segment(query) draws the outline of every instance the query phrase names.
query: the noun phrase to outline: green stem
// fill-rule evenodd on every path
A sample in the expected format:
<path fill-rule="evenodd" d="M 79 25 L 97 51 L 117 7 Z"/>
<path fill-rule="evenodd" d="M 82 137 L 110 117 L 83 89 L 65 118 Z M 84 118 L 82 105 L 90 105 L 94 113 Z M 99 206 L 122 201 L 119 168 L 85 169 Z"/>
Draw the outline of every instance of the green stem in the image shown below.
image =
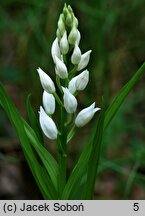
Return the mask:
<path fill-rule="evenodd" d="M 63 107 L 63 103 L 62 102 L 58 96 L 56 92 L 53 93 L 53 94 L 56 100 L 61 107 Z"/>
<path fill-rule="evenodd" d="M 65 78 L 65 87 L 68 87 L 69 81 L 68 77 L 66 80 Z"/>
<path fill-rule="evenodd" d="M 60 81 L 60 78 L 57 74 L 56 76 L 56 83 L 58 87 L 58 88 L 63 95 L 63 92 Z"/>
<path fill-rule="evenodd" d="M 69 80 L 70 80 L 75 76 L 78 65 L 75 65 L 71 71 L 70 70 L 69 76 Z"/>
<path fill-rule="evenodd" d="M 74 126 L 69 133 L 67 139 L 67 143 L 69 143 L 71 139 L 72 139 L 76 132 L 78 128 L 74 125 Z"/>
<path fill-rule="evenodd" d="M 58 186 L 59 196 L 61 197 L 62 194 L 66 183 L 66 177 L 67 161 L 67 148 L 66 144 L 67 138 L 67 127 L 65 125 L 67 115 L 65 110 L 62 106 L 61 108 L 61 133 L 59 141 L 60 141 L 59 146 L 60 146 L 59 151 L 59 171 L 58 182 Z"/>
<path fill-rule="evenodd" d="M 70 118 L 65 124 L 65 126 L 68 126 L 66 127 L 70 126 L 73 121 L 75 117 L 75 113 L 73 113 Z"/>
<path fill-rule="evenodd" d="M 63 55 L 63 61 L 65 64 L 66 66 L 67 64 L 67 56 L 65 55 Z"/>

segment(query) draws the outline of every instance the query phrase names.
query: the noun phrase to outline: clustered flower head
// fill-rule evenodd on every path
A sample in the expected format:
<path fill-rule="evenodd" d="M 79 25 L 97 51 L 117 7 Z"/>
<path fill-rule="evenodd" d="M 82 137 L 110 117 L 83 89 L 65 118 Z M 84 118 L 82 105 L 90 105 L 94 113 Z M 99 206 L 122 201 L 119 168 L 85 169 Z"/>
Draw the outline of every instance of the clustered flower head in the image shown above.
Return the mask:
<path fill-rule="evenodd" d="M 44 90 L 43 97 L 43 105 L 44 109 L 40 107 L 39 117 L 40 125 L 45 135 L 50 139 L 57 139 L 58 130 L 52 118 L 55 111 L 55 99 L 59 104 L 59 105 L 64 107 L 68 115 L 76 113 L 78 103 L 76 98 L 78 91 L 81 91 L 85 89 L 88 83 L 89 79 L 89 72 L 86 68 L 89 62 L 90 58 L 91 50 L 88 51 L 82 54 L 79 45 L 81 37 L 80 33 L 78 29 L 78 21 L 73 12 L 72 8 L 65 4 L 62 15 L 60 14 L 56 36 L 51 48 L 51 54 L 55 65 L 56 81 L 57 88 L 51 78 L 40 68 L 37 69 L 40 79 L 41 84 Z M 93 104 L 79 112 L 74 121 L 75 127 L 82 127 L 86 124 L 92 119 L 94 115 L 100 108 L 95 108 L 95 102 Z M 61 97 L 58 97 L 56 90 L 58 88 L 60 91 Z"/>

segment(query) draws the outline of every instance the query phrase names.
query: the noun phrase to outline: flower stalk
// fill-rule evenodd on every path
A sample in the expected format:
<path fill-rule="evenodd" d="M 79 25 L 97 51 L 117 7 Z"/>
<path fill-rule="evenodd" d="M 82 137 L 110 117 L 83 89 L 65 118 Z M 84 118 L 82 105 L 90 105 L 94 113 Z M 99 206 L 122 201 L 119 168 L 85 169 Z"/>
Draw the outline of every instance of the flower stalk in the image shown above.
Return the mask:
<path fill-rule="evenodd" d="M 79 112 L 78 115 L 76 115 L 78 103 L 77 100 L 77 96 L 78 92 L 85 89 L 89 81 L 89 72 L 86 68 L 89 62 L 91 50 L 87 51 L 83 55 L 79 46 L 81 37 L 80 33 L 78 29 L 78 21 L 73 12 L 72 7 L 65 5 L 63 11 L 59 18 L 58 23 L 58 27 L 56 33 L 56 37 L 52 45 L 51 52 L 52 58 L 54 62 L 55 67 L 56 79 L 56 85 L 49 76 L 43 71 L 39 67 L 38 71 L 41 83 L 44 90 L 43 99 L 43 104 L 45 112 L 41 106 L 40 111 L 40 125 L 44 134 L 51 139 L 56 139 L 57 146 L 58 150 L 58 190 L 59 198 L 61 198 L 64 189 L 66 184 L 67 172 L 67 145 L 72 139 L 79 128 L 84 126 L 92 119 L 94 115 L 101 108 L 95 108 L 95 103 Z M 55 112 L 55 100 L 59 106 L 60 112 L 60 120 L 57 127 L 52 119 Z M 59 97 L 57 92 L 59 89 Z M 46 124 L 51 122 L 51 125 Z"/>
<path fill-rule="evenodd" d="M 59 152 L 59 165 L 58 182 L 58 189 L 59 195 L 61 198 L 61 195 L 64 189 L 66 183 L 66 179 L 67 163 L 67 144 L 66 146 L 67 142 L 67 128 L 64 123 L 65 122 L 67 117 L 65 109 L 62 106 L 61 111 L 61 132 L 60 136 L 57 141 L 58 142 L 60 142 L 61 148 Z"/>

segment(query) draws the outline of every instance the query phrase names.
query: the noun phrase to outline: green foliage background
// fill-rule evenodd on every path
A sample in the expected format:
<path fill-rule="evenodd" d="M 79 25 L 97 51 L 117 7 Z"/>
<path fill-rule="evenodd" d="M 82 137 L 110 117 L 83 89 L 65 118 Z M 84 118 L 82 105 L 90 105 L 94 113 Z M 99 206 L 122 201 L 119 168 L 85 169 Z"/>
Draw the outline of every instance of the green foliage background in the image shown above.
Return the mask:
<path fill-rule="evenodd" d="M 0 4 L 0 80 L 5 86 L 22 115 L 26 117 L 26 97 L 31 91 L 33 104 L 37 113 L 41 102 L 41 97 L 42 91 L 36 68 L 41 67 L 53 77 L 55 76 L 53 64 L 50 52 L 52 41 L 54 40 L 58 18 L 65 2 L 71 5 L 79 22 L 79 28 L 82 37 L 80 45 L 82 52 L 92 49 L 91 61 L 88 68 L 90 72 L 90 80 L 87 89 L 79 94 L 79 110 L 83 107 L 88 106 L 93 99 L 99 106 L 103 94 L 108 105 L 119 90 L 130 78 L 145 60 L 145 16 L 144 12 L 145 4 L 144 0 L 78 0 L 71 1 L 51 0 L 2 0 Z M 145 76 L 142 77 L 132 92 L 107 130 L 104 139 L 102 152 L 103 154 L 99 177 L 96 184 L 96 199 L 145 199 L 145 193 L 145 114 Z M 0 153 L 1 167 L 4 161 L 17 163 L 14 157 L 18 157 L 21 163 L 21 156 L 13 144 L 13 141 L 19 145 L 15 139 L 15 134 L 8 121 L 3 111 L 0 108 Z M 73 166 L 90 131 L 93 126 L 94 119 L 88 127 L 81 129 L 74 141 L 74 145 L 69 148 L 70 156 L 68 170 Z M 48 143 L 48 148 L 55 156 L 55 151 L 53 143 Z M 7 142 L 11 143 L 14 150 L 9 152 L 5 146 Z M 30 198 L 38 198 L 39 194 L 34 195 L 26 194 Z M 141 173 L 141 178 L 137 176 Z"/>

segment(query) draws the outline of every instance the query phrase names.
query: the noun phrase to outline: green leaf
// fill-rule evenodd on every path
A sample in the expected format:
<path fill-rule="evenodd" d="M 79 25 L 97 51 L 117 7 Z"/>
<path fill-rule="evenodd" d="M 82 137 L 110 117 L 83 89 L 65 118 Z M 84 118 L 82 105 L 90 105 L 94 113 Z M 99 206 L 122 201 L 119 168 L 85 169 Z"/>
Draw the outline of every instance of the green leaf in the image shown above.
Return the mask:
<path fill-rule="evenodd" d="M 27 100 L 27 113 L 29 120 L 31 126 L 35 132 L 41 144 L 42 142 L 43 144 L 43 137 L 41 129 L 39 123 L 38 118 L 33 110 L 32 106 L 31 105 L 30 99 L 31 95 L 28 95 Z"/>
<path fill-rule="evenodd" d="M 99 164 L 101 148 L 103 134 L 103 130 L 105 114 L 105 111 L 104 104 L 100 115 L 98 121 L 96 129 L 93 140 L 92 145 L 91 153 L 90 156 L 88 166 L 87 178 L 86 187 L 86 192 L 85 199 L 93 199 L 94 190 L 96 178 L 98 168 Z"/>
<path fill-rule="evenodd" d="M 71 199 L 71 195 L 73 195 L 73 192 L 77 186 L 78 185 L 79 185 L 83 175 L 86 170 L 86 168 L 90 154 L 91 150 L 91 143 L 90 143 L 86 145 L 78 161 L 71 174 L 65 187 L 62 195 L 62 199 Z"/>
<path fill-rule="evenodd" d="M 38 139 L 35 133 L 31 127 L 27 124 L 25 124 L 24 127 L 27 135 L 31 142 L 31 143 L 35 149 L 40 158 L 43 163 L 43 165 L 47 171 L 56 189 L 57 189 L 57 180 L 58 170 L 58 166 L 56 162 L 49 152 L 40 144 Z"/>
<path fill-rule="evenodd" d="M 71 199 L 71 194 L 75 188 L 79 187 L 79 185 L 83 175 L 86 171 L 86 167 L 88 163 L 89 158 L 92 146 L 91 145 L 92 138 L 91 138 L 84 148 L 84 149 L 81 154 L 79 159 L 70 176 L 64 190 L 62 197 L 64 199 Z M 113 102 L 107 110 L 105 114 L 104 127 L 105 130 L 117 112 L 119 108 L 123 103 L 123 102 L 136 83 L 140 77 L 145 71 L 145 62 L 138 70 L 131 79 L 120 91 L 116 97 Z M 94 134 L 95 129 L 94 129 L 90 137 L 92 137 L 93 132 Z"/>
<path fill-rule="evenodd" d="M 44 198 L 51 199 L 56 199 L 57 197 L 56 186 L 57 178 L 58 166 L 55 160 L 54 159 L 46 150 L 42 145 L 38 144 L 39 142 L 35 133 L 31 127 L 26 123 L 24 119 L 20 116 L 15 107 L 9 98 L 4 89 L 2 85 L 0 83 L 0 103 L 6 112 L 12 124 L 15 128 L 21 143 L 26 159 L 29 165 L 33 175 L 44 197 Z M 36 151 L 40 158 L 41 158 L 41 164 L 40 162 L 37 158 Z M 26 132 L 26 128 L 29 132 L 29 138 L 27 133 Z"/>
<path fill-rule="evenodd" d="M 88 175 L 84 174 L 81 179 L 80 183 L 79 184 L 76 188 L 75 187 L 73 192 L 72 190 L 71 196 L 71 200 L 77 200 L 75 199 L 79 200 L 83 200 L 84 198 L 85 191 L 86 187 L 86 182 L 87 176 Z"/>

